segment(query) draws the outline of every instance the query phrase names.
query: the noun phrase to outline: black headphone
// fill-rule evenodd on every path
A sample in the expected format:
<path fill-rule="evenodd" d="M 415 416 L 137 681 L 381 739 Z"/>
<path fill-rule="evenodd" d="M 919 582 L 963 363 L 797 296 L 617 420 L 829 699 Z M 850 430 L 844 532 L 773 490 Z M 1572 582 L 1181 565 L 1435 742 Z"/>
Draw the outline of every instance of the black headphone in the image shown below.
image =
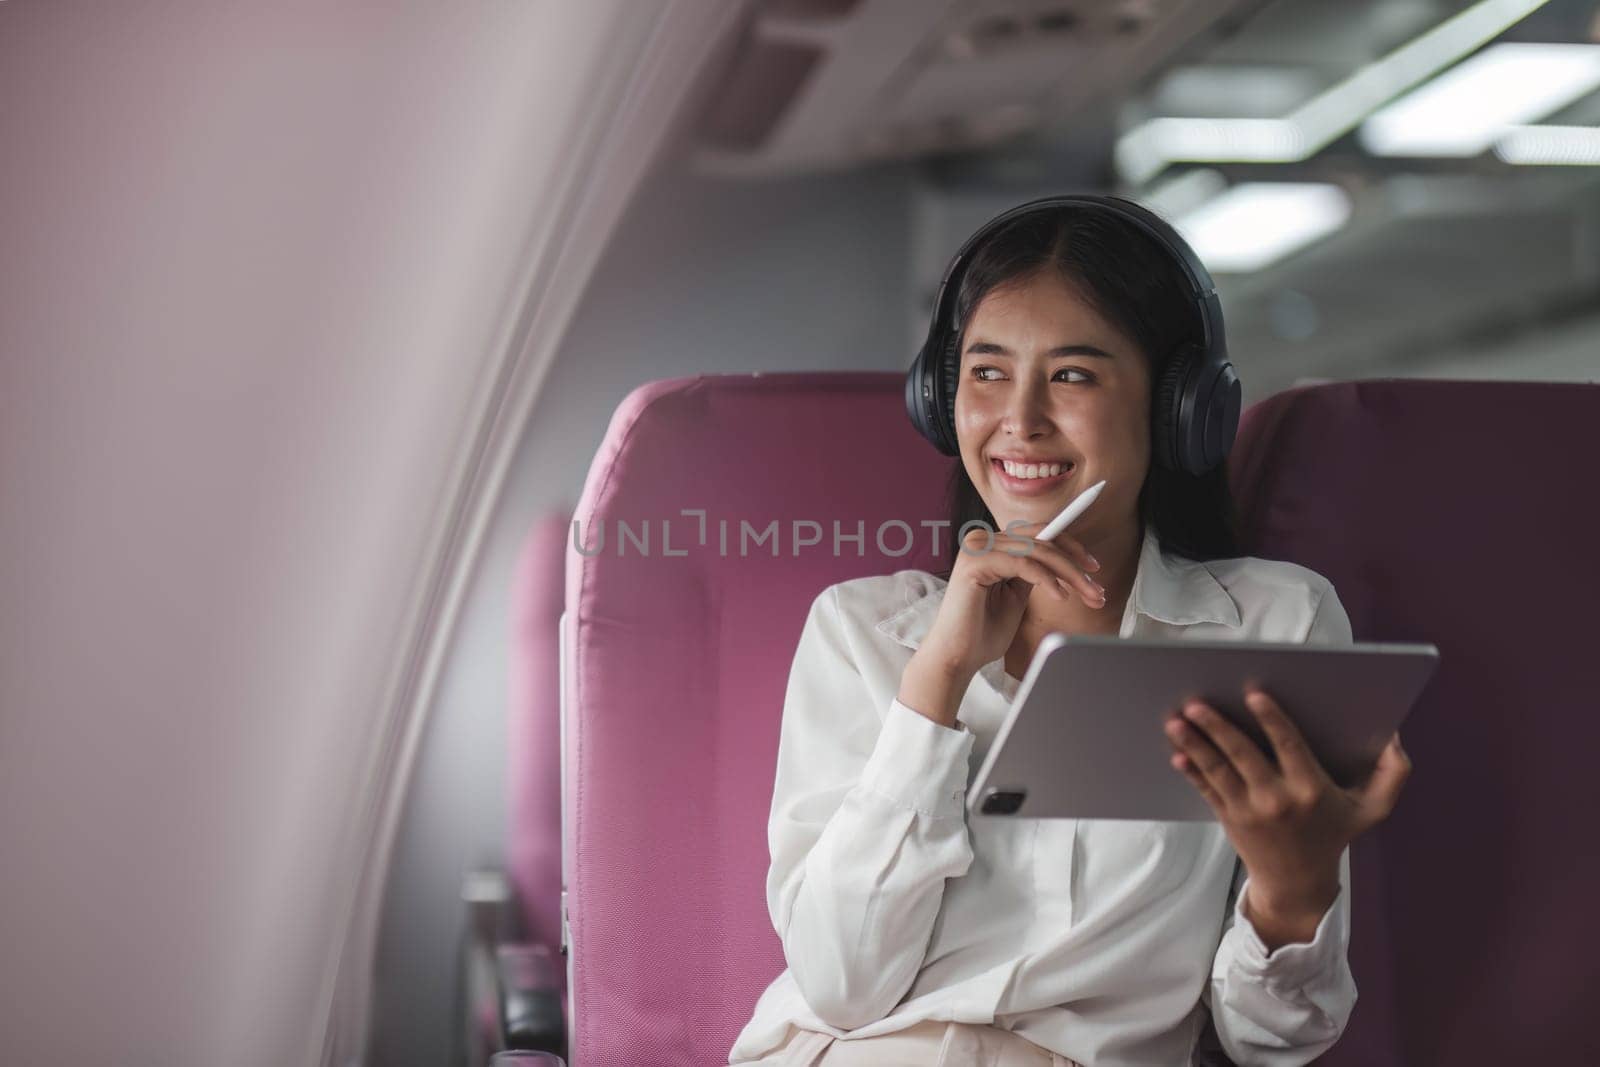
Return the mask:
<path fill-rule="evenodd" d="M 1049 197 L 1022 204 L 993 218 L 966 241 L 949 265 L 939 288 L 928 334 L 907 375 L 905 397 L 909 417 L 919 432 L 945 455 L 959 455 L 954 416 L 961 330 L 956 305 L 965 268 L 973 252 L 995 231 L 1024 214 L 1066 206 L 1099 209 L 1133 224 L 1167 250 L 1182 270 L 1199 309 L 1203 335 L 1200 343 L 1187 343 L 1173 356 L 1155 387 L 1152 414 L 1155 459 L 1164 467 L 1200 476 L 1224 461 L 1235 437 L 1241 406 L 1241 386 L 1227 354 L 1220 301 L 1210 276 L 1196 254 L 1168 223 L 1143 206 L 1120 197 L 1084 194 Z"/>

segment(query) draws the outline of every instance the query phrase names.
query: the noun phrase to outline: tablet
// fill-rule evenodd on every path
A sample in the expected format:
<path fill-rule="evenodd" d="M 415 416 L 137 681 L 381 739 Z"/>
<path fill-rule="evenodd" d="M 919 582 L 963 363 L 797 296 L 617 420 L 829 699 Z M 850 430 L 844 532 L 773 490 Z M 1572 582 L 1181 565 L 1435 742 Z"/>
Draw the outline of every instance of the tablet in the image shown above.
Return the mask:
<path fill-rule="evenodd" d="M 1041 643 L 967 795 L 968 815 L 988 817 L 1126 819 L 1167 821 L 1214 820 L 1214 814 L 1187 777 L 1170 767 L 1173 750 L 1162 724 L 1191 695 L 1214 707 L 1270 753 L 1270 746 L 1242 698 L 1245 683 L 1253 681 L 1272 695 L 1294 722 L 1331 777 L 1342 785 L 1354 785 L 1369 775 L 1390 735 L 1400 726 L 1436 667 L 1439 651 L 1431 644 L 1363 643 L 1341 646 L 1254 642 L 1125 639 L 1108 635 L 1053 634 Z"/>

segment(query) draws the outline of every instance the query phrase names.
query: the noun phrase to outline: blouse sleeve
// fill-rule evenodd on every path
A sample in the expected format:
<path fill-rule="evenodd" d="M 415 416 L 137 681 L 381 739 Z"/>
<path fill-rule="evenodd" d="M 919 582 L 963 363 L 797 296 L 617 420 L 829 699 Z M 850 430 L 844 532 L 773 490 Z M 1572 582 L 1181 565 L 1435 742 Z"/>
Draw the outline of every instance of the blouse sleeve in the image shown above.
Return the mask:
<path fill-rule="evenodd" d="M 843 1031 L 886 1016 L 909 989 L 921 967 L 942 900 L 945 879 L 965 875 L 973 859 L 964 813 L 964 796 L 974 736 L 963 727 L 948 729 L 893 699 L 881 715 L 873 705 L 846 636 L 835 586 L 816 598 L 802 632 L 786 690 L 768 835 L 771 861 L 767 882 L 768 909 L 799 990 L 820 1020 Z"/>
<path fill-rule="evenodd" d="M 1323 916 L 1310 943 L 1284 944 L 1269 953 L 1241 906 L 1249 882 L 1242 863 L 1238 865 L 1209 982 L 1202 995 L 1210 1010 L 1218 1039 L 1237 1067 L 1296 1067 L 1307 1063 L 1333 1045 L 1345 1027 L 1358 995 L 1347 959 L 1350 919 L 1349 848 L 1341 854 L 1338 895 Z M 1348 615 L 1330 585 L 1324 593 L 1303 641 L 1307 644 L 1349 645 L 1353 639 Z"/>

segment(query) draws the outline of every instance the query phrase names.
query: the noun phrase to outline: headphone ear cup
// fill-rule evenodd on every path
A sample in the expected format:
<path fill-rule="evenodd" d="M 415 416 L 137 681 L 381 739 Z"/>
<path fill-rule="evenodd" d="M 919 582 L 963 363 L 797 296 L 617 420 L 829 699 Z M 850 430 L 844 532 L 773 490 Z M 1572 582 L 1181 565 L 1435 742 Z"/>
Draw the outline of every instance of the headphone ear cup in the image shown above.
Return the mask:
<path fill-rule="evenodd" d="M 1169 360 L 1155 386 L 1152 407 L 1153 449 L 1156 461 L 1165 469 L 1182 470 L 1182 439 L 1181 410 L 1183 387 L 1194 356 L 1192 346 L 1185 346 Z"/>
<path fill-rule="evenodd" d="M 960 336 L 956 335 L 950 337 L 944 344 L 934 393 L 939 400 L 940 426 L 940 439 L 937 443 L 944 455 L 959 456 L 959 444 L 955 428 L 955 399 L 958 385 Z"/>
<path fill-rule="evenodd" d="M 1241 405 L 1241 387 L 1233 366 L 1225 357 L 1215 358 L 1196 345 L 1185 345 L 1168 364 L 1155 390 L 1153 417 L 1155 450 L 1162 466 L 1197 476 L 1210 472 L 1226 459 L 1236 434 Z"/>
<path fill-rule="evenodd" d="M 1223 359 L 1216 363 L 1207 365 L 1204 385 L 1196 407 L 1197 413 L 1204 414 L 1204 424 L 1199 429 L 1205 460 L 1205 470 L 1209 471 L 1224 462 L 1230 451 L 1235 438 L 1242 406 L 1242 388 L 1230 361 Z"/>
<path fill-rule="evenodd" d="M 930 423 L 928 407 L 924 400 L 927 374 L 927 362 L 926 345 L 917 354 L 908 370 L 905 381 L 904 400 L 907 414 L 913 426 L 920 435 L 932 443 L 936 443 L 933 431 Z"/>
<path fill-rule="evenodd" d="M 946 455 L 957 455 L 959 450 L 953 432 L 953 389 L 948 389 L 945 383 L 954 377 L 946 369 L 955 342 L 945 342 L 933 337 L 918 353 L 907 373 L 904 398 L 908 416 L 919 434 Z"/>

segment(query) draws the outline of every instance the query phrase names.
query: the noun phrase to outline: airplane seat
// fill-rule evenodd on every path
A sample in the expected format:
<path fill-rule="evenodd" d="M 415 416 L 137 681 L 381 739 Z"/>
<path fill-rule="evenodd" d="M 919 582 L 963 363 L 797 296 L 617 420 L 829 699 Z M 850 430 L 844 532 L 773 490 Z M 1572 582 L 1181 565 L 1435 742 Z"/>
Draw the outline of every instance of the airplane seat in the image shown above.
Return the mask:
<path fill-rule="evenodd" d="M 564 606 L 565 556 L 571 513 L 563 510 L 542 516 L 531 526 L 518 561 L 512 592 L 513 636 L 508 719 L 508 811 L 507 866 L 524 940 L 557 948 L 561 945 L 561 847 L 559 622 Z"/>
<path fill-rule="evenodd" d="M 507 812 L 506 871 L 472 871 L 463 890 L 469 914 L 466 954 L 462 975 L 465 1018 L 460 1021 L 468 1064 L 482 1063 L 491 1050 L 565 1055 L 566 971 L 561 955 L 561 794 L 559 621 L 564 604 L 565 558 L 570 513 L 562 509 L 542 516 L 532 524 L 519 553 L 511 589 L 511 637 L 507 727 Z"/>
<path fill-rule="evenodd" d="M 1333 580 L 1360 641 L 1431 641 L 1441 648 L 1441 668 L 1403 733 L 1417 768 L 1394 815 L 1354 846 L 1351 962 L 1362 997 L 1345 1037 L 1318 1062 L 1331 1065 L 1575 1062 L 1567 1052 L 1593 1048 L 1571 990 L 1586 988 L 1598 920 L 1584 906 L 1600 885 L 1583 815 L 1598 805 L 1585 762 L 1600 725 L 1580 713 L 1578 680 L 1587 663 L 1579 613 L 1600 597 L 1592 546 L 1597 506 L 1576 477 L 1572 493 L 1549 493 L 1550 471 L 1582 471 L 1586 428 L 1600 424 L 1600 387 L 1386 380 L 1303 388 L 1270 398 L 1247 411 L 1230 464 L 1247 554 L 1302 562 Z M 787 672 L 810 601 L 824 586 L 857 575 L 938 567 L 920 530 L 911 555 L 890 559 L 877 551 L 872 532 L 886 518 L 941 517 L 948 462 L 930 451 L 905 422 L 899 374 L 800 374 L 680 379 L 641 387 L 620 406 L 591 469 L 577 513 L 586 550 L 567 545 L 564 723 L 570 1049 L 574 1063 L 719 1064 L 765 988 L 786 964 L 765 908 L 766 826 Z M 826 542 L 834 519 L 865 522 L 864 553 L 793 550 L 790 523 L 816 521 Z M 774 519 L 783 527 L 780 549 L 738 553 L 741 520 L 759 528 Z M 1227 1064 L 1215 1050 L 1199 1049 L 1197 1063 Z M 727 555 L 718 556 L 719 519 L 728 523 Z"/>
<path fill-rule="evenodd" d="M 903 375 L 891 373 L 784 373 L 683 378 L 643 385 L 621 403 L 593 463 L 576 514 L 579 540 L 568 550 L 565 736 L 572 1061 L 576 1064 L 704 1065 L 723 1062 L 761 993 L 786 965 L 766 908 L 767 825 L 787 675 L 810 604 L 825 587 L 842 580 L 910 568 L 938 569 L 929 528 L 904 532 L 888 527 L 882 551 L 875 536 L 882 522 L 942 520 L 948 463 L 915 434 L 903 411 Z M 638 546 L 647 523 L 648 554 Z"/>
<path fill-rule="evenodd" d="M 1293 388 L 1248 409 L 1229 464 L 1247 554 L 1296 561 L 1329 577 L 1347 609 L 1357 641 L 1425 641 L 1440 648 L 1440 668 L 1400 733 L 1415 769 L 1392 816 L 1352 846 L 1352 967 L 1360 994 L 1349 1028 L 1318 1064 L 1423 1067 L 1466 1064 L 1600 1062 L 1600 1038 L 1581 990 L 1594 986 L 1600 930 L 1600 851 L 1590 845 L 1600 792 L 1591 754 L 1600 750 L 1600 716 L 1595 715 L 1594 609 L 1600 601 L 1600 505 L 1594 487 L 1595 427 L 1600 425 L 1600 385 L 1384 380 Z"/>

